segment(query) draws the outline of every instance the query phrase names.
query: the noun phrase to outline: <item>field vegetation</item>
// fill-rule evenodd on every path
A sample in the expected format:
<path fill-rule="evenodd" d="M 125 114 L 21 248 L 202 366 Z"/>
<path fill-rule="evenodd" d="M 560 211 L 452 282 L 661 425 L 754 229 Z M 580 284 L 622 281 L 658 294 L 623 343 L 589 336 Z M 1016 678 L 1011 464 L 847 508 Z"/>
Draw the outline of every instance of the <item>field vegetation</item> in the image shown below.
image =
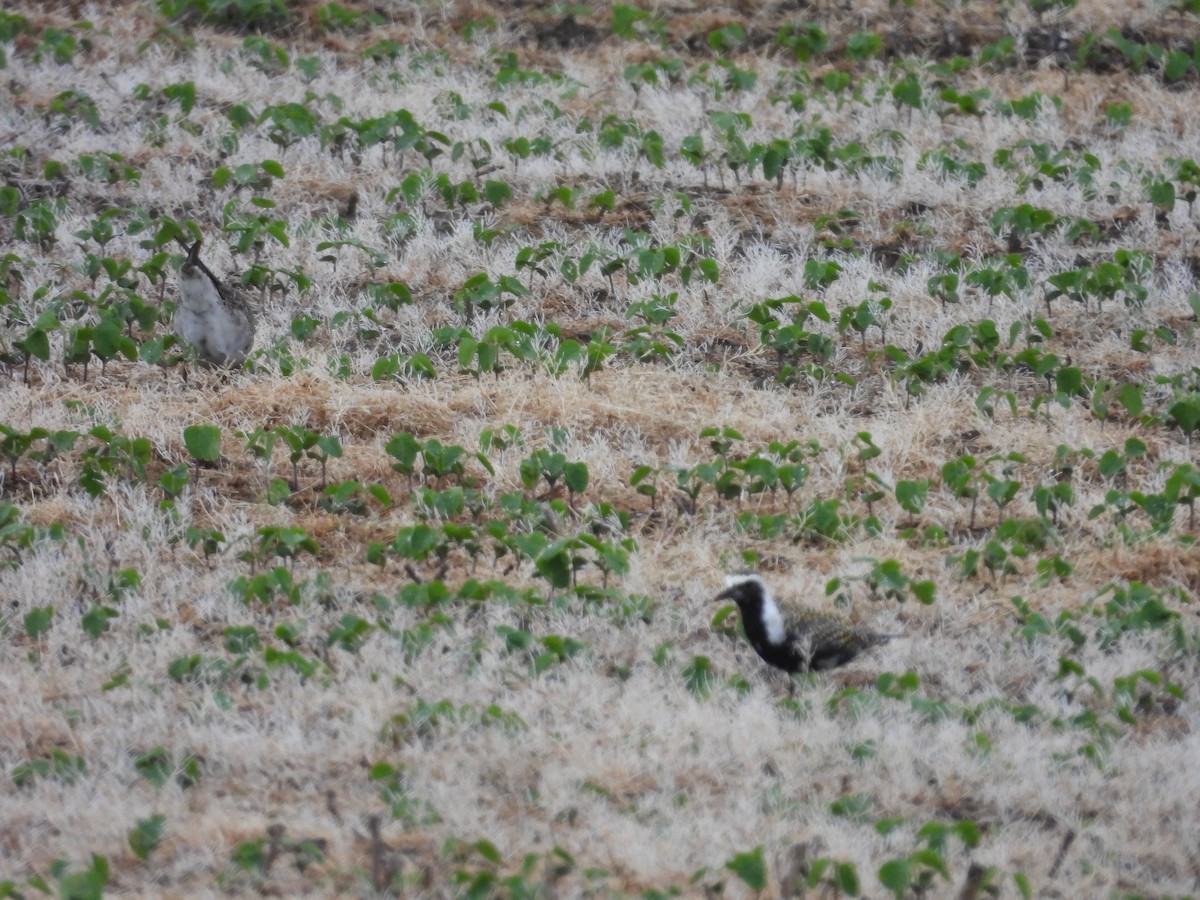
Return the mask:
<path fill-rule="evenodd" d="M 0 28 L 0 897 L 276 895 L 459 897 L 1162 897 L 1200 893 L 1200 555 L 1195 506 L 1200 497 L 1200 238 L 1200 4 L 1195 0 L 984 0 L 639 4 L 230 0 L 4 3 Z M 841 670 L 789 680 L 753 655 L 731 605 L 713 602 L 727 572 L 759 570 L 775 591 L 900 637 Z M 170 330 L 184 246 L 202 235 L 209 267 L 250 292 L 259 323 L 255 350 L 235 372 L 197 366 Z"/>

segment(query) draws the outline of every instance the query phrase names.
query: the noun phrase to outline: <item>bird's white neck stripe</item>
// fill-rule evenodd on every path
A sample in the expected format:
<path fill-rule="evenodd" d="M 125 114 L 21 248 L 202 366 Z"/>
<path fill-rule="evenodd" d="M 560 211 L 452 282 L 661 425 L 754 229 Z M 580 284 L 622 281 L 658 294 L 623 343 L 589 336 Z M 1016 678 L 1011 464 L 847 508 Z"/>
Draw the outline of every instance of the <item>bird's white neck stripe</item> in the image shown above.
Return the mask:
<path fill-rule="evenodd" d="M 761 615 L 768 641 L 773 644 L 782 644 L 786 638 L 786 630 L 784 620 L 780 610 L 774 599 L 764 585 L 763 590 Z"/>

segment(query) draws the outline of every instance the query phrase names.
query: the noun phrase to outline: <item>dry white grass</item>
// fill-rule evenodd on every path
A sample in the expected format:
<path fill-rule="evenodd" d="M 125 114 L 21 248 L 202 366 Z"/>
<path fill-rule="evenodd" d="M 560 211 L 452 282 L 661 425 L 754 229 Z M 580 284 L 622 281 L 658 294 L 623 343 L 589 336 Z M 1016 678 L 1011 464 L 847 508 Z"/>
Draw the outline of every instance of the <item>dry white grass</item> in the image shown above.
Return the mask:
<path fill-rule="evenodd" d="M 35 59 L 36 35 L 5 44 L 0 146 L 27 150 L 0 163 L 22 206 L 62 197 L 53 244 L 17 240 L 13 217 L 0 218 L 1 249 L 16 256 L 1 347 L 7 354 L 50 301 L 96 290 L 83 269 L 86 252 L 144 264 L 150 255 L 119 215 L 108 247 L 74 236 L 106 209 L 140 210 L 201 226 L 213 271 L 303 269 L 313 286 L 261 298 L 256 356 L 244 373 L 181 372 L 127 361 L 64 372 L 60 332 L 50 362 L 11 366 L 0 399 L 0 422 L 16 430 L 109 428 L 152 445 L 147 483 L 117 478 L 95 499 L 78 484 L 82 447 L 41 468 L 26 458 L 1 486 L 23 521 L 65 531 L 13 556 L 0 575 L 0 872 L 23 890 L 60 858 L 75 872 L 104 855 L 114 894 L 192 897 L 253 890 L 282 894 L 454 896 L 479 872 L 518 877 L 547 896 L 624 896 L 655 890 L 747 892 L 724 862 L 761 845 L 773 895 L 784 889 L 794 848 L 855 865 L 866 896 L 882 896 L 879 867 L 925 846 L 922 825 L 975 822 L 978 846 L 949 838 L 933 896 L 956 895 L 976 862 L 1012 897 L 1021 872 L 1038 896 L 1179 895 L 1200 891 L 1200 741 L 1194 597 L 1200 577 L 1183 509 L 1170 534 L 1125 541 L 1111 515 L 1088 517 L 1113 486 L 1086 457 L 1071 459 L 1075 503 L 1061 511 L 1053 539 L 1001 577 L 962 577 L 960 558 L 994 537 L 998 510 L 982 497 L 972 532 L 966 504 L 939 486 L 941 465 L 962 455 L 1022 454 L 1011 473 L 1024 485 L 1004 517 L 1035 516 L 1031 488 L 1059 477 L 1058 450 L 1120 451 L 1133 436 L 1147 443 L 1124 489 L 1162 492 L 1166 465 L 1196 460 L 1179 431 L 1116 416 L 1103 426 L 1083 402 L 1030 409 L 1043 381 L 1020 369 L 952 372 L 911 399 L 869 336 L 810 322 L 838 345 L 828 366 L 857 380 L 775 385 L 776 361 L 744 314 L 751 304 L 791 294 L 822 301 L 835 317 L 881 281 L 894 304 L 885 340 L 913 356 L 936 349 L 953 326 L 993 318 L 1002 336 L 1044 314 L 1045 278 L 1128 247 L 1155 258 L 1144 308 L 1053 303 L 1051 350 L 1090 376 L 1143 385 L 1148 410 L 1161 412 L 1197 375 L 1196 326 L 1188 305 L 1199 255 L 1194 211 L 1182 200 L 1163 224 L 1145 199 L 1140 178 L 1174 158 L 1200 159 L 1195 75 L 1178 90 L 1121 69 L 1063 74 L 1050 62 L 956 75 L 956 89 L 989 88 L 996 102 L 1040 91 L 1064 101 L 1031 121 L 989 110 L 979 119 L 900 109 L 886 95 L 891 63 L 855 67 L 867 103 L 797 86 L 794 66 L 764 45 L 732 60 L 759 75 L 752 90 L 722 94 L 685 84 L 631 90 L 623 67 L 661 56 L 682 56 L 690 74 L 716 59 L 681 42 L 736 20 L 767 37 L 792 16 L 775 9 L 694 13 L 671 20 L 672 49 L 612 37 L 599 10 L 600 43 L 540 47 L 533 34 L 558 20 L 484 3 L 421 4 L 368 34 L 267 36 L 321 66 L 309 84 L 294 65 L 272 76 L 253 66 L 238 34 L 187 26 L 180 45 L 153 38 L 161 20 L 150 3 L 18 7 L 38 31 L 88 19 L 92 49 L 67 64 Z M 407 657 L 402 637 L 433 614 L 398 601 L 410 578 L 399 561 L 369 565 L 365 552 L 419 517 L 384 445 L 401 430 L 475 451 L 485 430 L 517 427 L 525 444 L 488 452 L 494 473 L 467 462 L 489 501 L 522 489 L 519 464 L 562 428 L 567 459 L 586 463 L 592 481 L 576 508 L 604 502 L 629 513 L 637 548 L 617 594 L 650 598 L 644 616 L 547 588 L 529 563 L 452 556 L 443 578 L 454 590 L 470 576 L 533 590 L 546 604 L 453 600 L 425 649 Z M 628 306 L 674 290 L 683 350 L 661 364 L 616 357 L 587 381 L 521 364 L 478 379 L 460 373 L 436 329 L 463 324 L 452 295 L 473 274 L 510 275 L 520 247 L 556 240 L 576 259 L 592 245 L 619 251 L 624 227 L 664 243 L 705 236 L 720 282 L 609 283 L 595 268 L 572 286 L 553 271 L 507 309 L 474 316 L 471 333 L 523 319 L 583 340 L 600 325 L 624 333 Z M 368 149 L 358 166 L 307 137 L 282 150 L 252 125 L 222 152 L 229 107 L 306 102 L 326 123 L 407 109 L 426 129 L 489 142 L 512 201 L 447 209 L 432 187 L 418 209 L 387 197 L 424 160 Z M 711 627 L 723 573 L 743 568 L 755 553 L 777 593 L 826 604 L 825 584 L 840 577 L 853 617 L 905 635 L 843 671 L 788 687 L 741 642 Z M 933 55 L 938 34 L 976 46 L 1009 34 L 1157 27 L 1158 6 L 1086 3 L 1069 15 L 922 4 L 909 11 L 879 1 L 845 13 L 823 4 L 810 12 L 840 47 L 853 30 L 879 31 L 899 51 Z M 687 134 L 705 133 L 714 108 L 750 114 L 746 143 L 771 140 L 810 120 L 895 161 L 899 177 L 797 168 L 777 186 L 691 167 L 676 152 Z M 995 209 L 1025 203 L 1097 222 L 1102 236 L 1075 246 L 1058 233 L 1023 242 L 1031 285 L 991 304 L 977 290 L 945 307 L 929 294 L 939 252 L 961 252 L 971 265 L 1008 252 L 988 224 Z M 670 469 L 711 461 L 710 426 L 740 431 L 735 457 L 788 441 L 814 442 L 810 477 L 793 503 L 762 495 L 722 504 L 706 489 L 696 516 L 683 511 Z M 869 513 L 852 484 L 869 471 L 884 481 L 932 479 L 918 528 L 940 527 L 946 541 L 923 542 L 890 493 L 870 506 L 879 526 L 845 541 L 761 539 L 737 529 L 739 512 L 782 513 L 835 497 L 855 517 Z M 322 510 L 316 463 L 301 463 L 299 491 L 280 506 L 265 502 L 273 478 L 292 475 L 285 452 L 258 462 L 236 434 L 291 424 L 340 437 L 329 480 L 385 485 L 396 503 L 359 517 Z M 1130 633 L 1103 649 L 1085 613 L 1081 648 L 1054 634 L 1029 643 L 1016 632 L 1013 596 L 1049 619 L 1103 604 L 1105 586 L 1136 581 L 1162 593 L 1189 643 L 1181 649 L 1164 630 Z M 220 233 L 223 206 L 248 213 L 251 191 L 212 188 L 213 170 L 273 159 L 287 172 L 267 191 L 291 238 L 251 259 Z M 255 570 L 240 558 L 264 526 L 303 527 L 321 548 L 293 565 L 300 603 L 245 604 L 230 584 Z M 993 158 L 1025 139 L 1098 157 L 1097 197 L 1066 180 L 1027 189 Z M 167 520 L 157 478 L 186 457 L 183 429 L 213 423 L 225 437 L 220 465 L 199 471 Z M 936 604 L 869 603 L 864 579 L 875 562 L 894 559 L 911 578 L 937 582 Z M 605 151 L 580 123 L 613 115 L 658 132 L 668 153 L 661 169 L 626 147 Z M 505 650 L 504 628 L 583 641 L 583 651 L 535 676 L 527 654 Z M 271 651 L 294 650 L 316 667 L 310 676 L 227 647 L 225 629 L 251 626 Z M 380 356 L 421 352 L 436 359 L 436 379 L 374 382 L 370 370 Z M 496 87 L 494 53 L 514 51 L 523 67 L 579 83 Z M 136 183 L 88 181 L 76 159 L 118 152 L 142 173 Z M 940 147 L 989 167 L 974 188 L 919 164 Z M 416 299 L 367 327 L 368 284 L 404 281 Z M 158 747 L 176 768 L 194 759 L 200 778 L 152 784 L 134 763 Z M 129 829 L 155 813 L 165 817 L 165 842 L 143 863 L 129 851 Z M 827 251 L 820 217 L 854 209 L 853 250 Z M 499 148 L 518 135 L 552 138 L 559 155 L 515 162 Z M 84 92 L 98 108 L 98 128 L 51 111 L 64 91 Z M 85 761 L 77 778 L 19 776 L 56 751 Z M 221 530 L 229 541 L 210 561 L 179 540 L 187 526 Z M 387 256 L 376 270 L 352 247 L 323 263 L 318 243 L 353 238 Z M 657 511 L 628 482 L 642 463 L 663 469 Z M 348 614 L 374 626 L 354 652 L 327 639 Z M 1124 722 L 1114 681 L 1141 671 L 1152 676 Z M 836 259 L 842 276 L 822 292 L 805 286 L 806 261 Z M 84 635 L 80 618 L 99 603 L 119 613 L 98 640 Z M 712 660 L 712 694 L 691 692 L 684 673 L 698 656 Z M 394 63 L 365 63 L 361 49 L 384 36 L 401 45 Z M 160 90 L 193 81 L 197 107 L 185 118 Z M 1015 394 L 1018 415 L 997 395 L 994 418 L 975 409 L 983 385 Z M 1129 349 L 1133 330 L 1173 329 L 1149 354 Z M 456 183 L 473 177 L 468 155 L 431 164 Z M 576 210 L 537 199 L 559 185 L 582 189 Z M 465 23 L 494 15 L 499 26 L 471 44 L 460 37 Z M 1067 578 L 1039 579 L 1038 562 L 1057 556 L 1074 566 Z M 31 640 L 25 616 L 52 606 L 51 629 Z M 171 679 L 169 666 L 195 653 L 204 660 L 193 678 Z M 1129 128 L 1105 125 L 1107 104 L 1132 104 Z M 237 865 L 237 851 L 258 840 L 270 863 Z M 911 694 L 876 679 L 908 671 L 921 679 Z M 385 224 L 398 211 L 413 215 L 413 232 L 397 238 Z M 110 596 L 113 573 L 137 571 L 139 586 Z M 811 95 L 802 114 L 776 99 L 802 88 Z M 353 191 L 359 212 L 340 232 L 334 221 Z M 588 196 L 613 190 L 613 212 L 587 209 Z M 371 769 L 384 762 L 397 770 L 392 796 Z M 304 314 L 321 323 L 303 342 L 290 329 Z M 68 167 L 62 182 L 43 180 L 50 159 Z M 482 839 L 499 849 L 499 865 L 470 847 Z M 294 841 L 321 848 L 305 867 Z M 489 244 L 475 239 L 476 224 L 500 231 Z M 1179 15 L 1179 33 L 1198 37 L 1194 19 Z M 862 431 L 881 451 L 864 463 Z M 1065 656 L 1085 673 L 1059 672 Z"/>

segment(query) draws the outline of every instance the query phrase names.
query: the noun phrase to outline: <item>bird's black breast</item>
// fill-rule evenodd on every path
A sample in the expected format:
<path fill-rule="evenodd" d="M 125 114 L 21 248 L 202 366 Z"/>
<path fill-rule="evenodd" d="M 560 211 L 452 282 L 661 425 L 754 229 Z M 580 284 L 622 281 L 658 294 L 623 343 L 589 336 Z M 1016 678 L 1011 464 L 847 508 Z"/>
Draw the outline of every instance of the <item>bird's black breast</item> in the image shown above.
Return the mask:
<path fill-rule="evenodd" d="M 769 641 L 766 629 L 762 623 L 761 608 L 750 610 L 742 610 L 743 628 L 751 645 L 760 657 L 770 665 L 792 672 L 801 671 L 805 666 L 805 662 L 797 647 L 792 641 L 786 640 L 780 643 L 773 643 Z"/>
<path fill-rule="evenodd" d="M 775 644 L 769 641 L 766 630 L 761 621 L 761 615 L 743 615 L 743 625 L 750 643 L 760 657 L 767 663 L 790 673 L 830 669 L 846 664 L 856 657 L 861 647 L 842 635 L 840 640 L 820 640 L 818 635 L 802 633 L 790 627 L 784 641 Z"/>

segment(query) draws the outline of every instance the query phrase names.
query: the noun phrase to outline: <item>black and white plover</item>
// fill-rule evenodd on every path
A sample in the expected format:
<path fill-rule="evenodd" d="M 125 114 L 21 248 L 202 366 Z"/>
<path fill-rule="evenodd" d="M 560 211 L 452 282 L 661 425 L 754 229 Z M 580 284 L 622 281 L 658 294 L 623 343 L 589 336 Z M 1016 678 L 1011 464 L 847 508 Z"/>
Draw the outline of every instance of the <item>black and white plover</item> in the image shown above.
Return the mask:
<path fill-rule="evenodd" d="M 848 663 L 861 652 L 891 639 L 893 635 L 881 634 L 852 624 L 841 616 L 797 605 L 780 603 L 771 594 L 762 578 L 756 574 L 726 576 L 726 589 L 714 599 L 735 601 L 739 609 L 744 630 L 753 648 L 764 661 L 789 673 L 831 669 Z"/>

